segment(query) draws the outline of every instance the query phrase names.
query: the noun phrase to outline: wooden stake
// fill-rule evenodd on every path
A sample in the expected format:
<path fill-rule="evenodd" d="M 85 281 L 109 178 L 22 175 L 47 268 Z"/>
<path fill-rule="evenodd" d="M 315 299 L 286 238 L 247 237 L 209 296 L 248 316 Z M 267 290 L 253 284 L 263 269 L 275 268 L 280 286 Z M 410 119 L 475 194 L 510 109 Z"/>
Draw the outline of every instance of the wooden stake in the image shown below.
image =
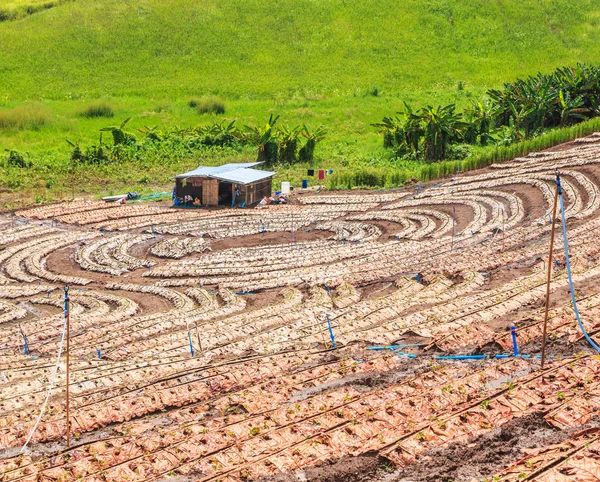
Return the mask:
<path fill-rule="evenodd" d="M 504 252 L 505 232 L 505 226 L 504 211 L 505 210 L 501 209 L 502 219 L 502 245 L 501 252 Z"/>
<path fill-rule="evenodd" d="M 69 358 L 70 354 L 70 309 L 69 290 L 68 285 L 65 289 L 65 301 L 66 331 L 66 426 L 67 448 L 71 447 L 70 446 L 70 414 L 69 385 L 69 376 L 70 362 Z"/>
<path fill-rule="evenodd" d="M 200 353 L 202 354 L 203 352 L 200 335 L 199 332 L 198 325 L 196 321 L 194 322 L 195 324 L 196 331 L 199 347 Z"/>
<path fill-rule="evenodd" d="M 452 234 L 451 249 L 451 253 L 453 250 L 454 243 L 455 229 L 455 207 L 453 207 L 452 224 Z"/>
<path fill-rule="evenodd" d="M 550 284 L 552 269 L 553 246 L 555 234 L 556 216 L 558 197 L 558 184 L 557 186 L 554 201 L 553 210 L 551 232 L 547 275 L 546 298 L 545 311 L 543 329 L 543 331 L 541 361 L 541 368 L 544 368 L 545 358 L 546 339 L 547 329 L 547 323 L 549 310 L 550 288 Z"/>

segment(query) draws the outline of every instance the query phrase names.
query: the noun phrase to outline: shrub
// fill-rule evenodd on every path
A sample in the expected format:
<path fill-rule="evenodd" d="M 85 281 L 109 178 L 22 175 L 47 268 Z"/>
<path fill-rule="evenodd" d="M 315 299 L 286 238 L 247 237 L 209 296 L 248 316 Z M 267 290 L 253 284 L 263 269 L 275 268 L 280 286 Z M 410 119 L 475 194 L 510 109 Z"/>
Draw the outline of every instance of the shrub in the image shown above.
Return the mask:
<path fill-rule="evenodd" d="M 446 155 L 449 160 L 460 160 L 467 159 L 472 154 L 472 149 L 469 145 L 465 144 L 457 144 L 448 146 L 447 150 Z"/>
<path fill-rule="evenodd" d="M 218 98 L 214 97 L 207 97 L 203 98 L 193 98 L 189 100 L 188 105 L 191 107 L 196 109 L 199 114 L 212 114 L 219 115 L 225 113 L 225 106 L 224 101 Z"/>
<path fill-rule="evenodd" d="M 0 22 L 11 20 L 15 17 L 15 12 L 7 9 L 8 8 L 1 8 L 0 11 Z"/>
<path fill-rule="evenodd" d="M 111 106 L 106 102 L 101 101 L 99 102 L 93 102 L 87 105 L 79 114 L 81 117 L 92 118 L 99 118 L 101 117 L 110 118 L 114 116 L 114 112 Z"/>
<path fill-rule="evenodd" d="M 49 122 L 49 117 L 46 109 L 42 106 L 34 104 L 25 104 L 14 108 L 1 110 L 0 111 L 0 129 L 8 129 L 12 128 L 22 130 L 38 130 Z"/>
<path fill-rule="evenodd" d="M 26 161 L 26 160 L 22 153 L 14 150 L 10 150 L 7 157 L 6 161 L 6 165 L 10 167 L 17 167 L 21 168 L 30 167 L 31 163 Z"/>

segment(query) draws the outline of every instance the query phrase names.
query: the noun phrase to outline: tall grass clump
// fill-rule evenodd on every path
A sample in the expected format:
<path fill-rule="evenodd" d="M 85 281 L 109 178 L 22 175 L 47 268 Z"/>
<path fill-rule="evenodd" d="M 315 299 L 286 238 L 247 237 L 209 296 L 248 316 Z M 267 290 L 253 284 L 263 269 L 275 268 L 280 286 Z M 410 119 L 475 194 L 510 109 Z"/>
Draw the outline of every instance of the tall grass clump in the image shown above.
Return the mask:
<path fill-rule="evenodd" d="M 224 101 L 218 98 L 214 97 L 206 97 L 202 98 L 194 98 L 190 99 L 188 103 L 189 107 L 195 108 L 198 113 L 202 115 L 205 114 L 211 114 L 220 115 L 225 113 L 225 105 Z"/>
<path fill-rule="evenodd" d="M 47 110 L 42 106 L 34 104 L 26 104 L 10 109 L 0 109 L 0 129 L 3 130 L 9 129 L 26 130 L 38 130 L 45 125 L 49 123 L 49 116 Z"/>
<path fill-rule="evenodd" d="M 74 0 L 48 0 L 34 3 L 25 3 L 14 7 L 4 7 L 0 8 L 0 22 L 18 20 L 27 16 L 56 7 L 62 4 Z"/>
<path fill-rule="evenodd" d="M 550 130 L 534 138 L 504 146 L 489 147 L 474 155 L 460 162 L 460 170 L 464 171 L 483 168 L 497 162 L 502 162 L 514 159 L 521 156 L 525 156 L 531 153 L 550 148 L 591 134 L 600 130 L 600 118 L 596 117 L 569 127 Z"/>
<path fill-rule="evenodd" d="M 537 137 L 505 146 L 487 146 L 463 160 L 446 160 L 434 163 L 427 163 L 423 161 L 415 161 L 413 165 L 407 164 L 407 167 L 397 168 L 393 166 L 348 168 L 337 169 L 335 174 L 329 177 L 327 181 L 327 188 L 333 190 L 367 188 L 390 188 L 407 186 L 416 182 L 427 182 L 450 177 L 462 172 L 485 168 L 495 163 L 503 162 L 556 146 L 591 134 L 600 130 L 600 118 L 594 118 L 569 127 L 550 130 Z"/>
<path fill-rule="evenodd" d="M 79 113 L 80 117 L 93 118 L 110 118 L 114 116 L 114 112 L 112 108 L 108 103 L 103 101 L 93 102 L 89 103 L 86 107 L 82 109 Z"/>

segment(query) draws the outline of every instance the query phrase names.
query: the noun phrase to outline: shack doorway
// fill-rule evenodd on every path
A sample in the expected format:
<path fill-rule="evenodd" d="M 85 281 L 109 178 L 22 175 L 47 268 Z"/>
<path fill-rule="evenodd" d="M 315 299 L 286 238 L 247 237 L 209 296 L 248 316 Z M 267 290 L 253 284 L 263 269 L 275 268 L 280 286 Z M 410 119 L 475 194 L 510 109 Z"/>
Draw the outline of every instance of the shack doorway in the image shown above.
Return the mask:
<path fill-rule="evenodd" d="M 228 182 L 220 181 L 218 191 L 219 200 L 218 205 L 231 205 L 233 198 L 233 184 Z"/>

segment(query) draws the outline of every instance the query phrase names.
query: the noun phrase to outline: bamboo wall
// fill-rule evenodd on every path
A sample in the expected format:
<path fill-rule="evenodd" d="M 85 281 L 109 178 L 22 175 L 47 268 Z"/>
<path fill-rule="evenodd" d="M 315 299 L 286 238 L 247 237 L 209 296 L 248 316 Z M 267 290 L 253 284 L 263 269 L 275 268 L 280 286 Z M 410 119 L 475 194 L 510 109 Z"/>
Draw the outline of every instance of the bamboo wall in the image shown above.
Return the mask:
<path fill-rule="evenodd" d="M 193 178 L 191 177 L 186 179 L 186 185 L 183 187 L 183 179 L 176 179 L 176 195 L 182 197 L 189 193 L 194 198 L 199 197 L 203 205 L 218 205 L 219 189 L 219 181 L 216 179 L 203 178 L 199 177 Z M 240 188 L 240 194 L 236 199 L 236 204 L 241 204 L 245 202 L 247 205 L 256 204 L 265 196 L 269 197 L 272 193 L 272 179 L 268 179 L 245 185 L 237 184 L 232 184 L 232 196 L 236 186 Z"/>
<path fill-rule="evenodd" d="M 203 179 L 202 204 L 205 205 L 218 205 L 218 193 L 219 181 L 215 179 Z"/>
<path fill-rule="evenodd" d="M 246 202 L 247 205 L 249 205 L 257 203 L 265 196 L 269 197 L 272 192 L 272 179 L 267 179 L 252 184 L 244 185 L 240 186 L 240 195 L 236 201 L 236 203 L 241 203 Z"/>

